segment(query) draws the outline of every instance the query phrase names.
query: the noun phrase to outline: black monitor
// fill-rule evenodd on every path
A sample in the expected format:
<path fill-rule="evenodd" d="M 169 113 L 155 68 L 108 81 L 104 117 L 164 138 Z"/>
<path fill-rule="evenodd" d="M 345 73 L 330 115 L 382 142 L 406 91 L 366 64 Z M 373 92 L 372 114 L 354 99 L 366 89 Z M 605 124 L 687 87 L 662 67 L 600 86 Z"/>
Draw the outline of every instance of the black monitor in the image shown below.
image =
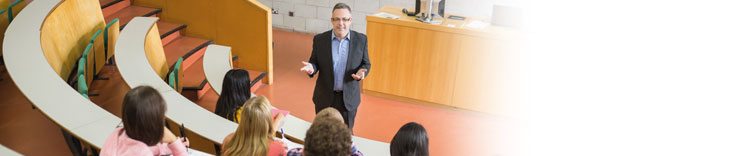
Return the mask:
<path fill-rule="evenodd" d="M 405 9 L 401 10 L 409 16 L 415 16 L 420 12 L 421 6 L 421 0 L 416 0 L 415 5 L 415 7 L 414 12 L 408 12 L 407 9 L 403 8 Z"/>
<path fill-rule="evenodd" d="M 415 7 L 414 12 L 408 12 L 408 10 L 404 8 L 403 11 L 405 13 L 409 16 L 415 16 L 419 13 L 421 12 L 421 4 L 422 6 L 421 0 L 416 0 L 415 3 Z M 441 0 L 438 6 L 434 6 L 437 7 L 438 7 L 438 15 L 442 17 L 446 17 L 444 15 L 444 8 L 445 0 Z"/>

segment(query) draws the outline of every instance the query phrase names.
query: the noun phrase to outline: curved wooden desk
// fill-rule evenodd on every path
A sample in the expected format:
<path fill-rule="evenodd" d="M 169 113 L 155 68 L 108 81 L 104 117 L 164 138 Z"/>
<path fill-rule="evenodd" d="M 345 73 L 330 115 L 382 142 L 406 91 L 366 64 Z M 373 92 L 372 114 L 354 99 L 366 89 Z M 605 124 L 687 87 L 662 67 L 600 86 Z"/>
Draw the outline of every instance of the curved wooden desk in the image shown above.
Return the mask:
<path fill-rule="evenodd" d="M 203 67 L 206 78 L 209 84 L 216 93 L 220 95 L 223 82 L 224 76 L 228 71 L 232 69 L 232 62 L 231 49 L 230 47 L 212 44 L 207 47 L 204 57 L 203 62 Z"/>
<path fill-rule="evenodd" d="M 159 91 L 167 103 L 167 110 L 166 114 L 167 118 L 177 123 L 184 124 L 187 129 L 201 136 L 210 140 L 216 144 L 222 144 L 223 139 L 237 128 L 237 124 L 225 119 L 210 112 L 189 100 L 174 90 L 164 81 L 159 77 L 151 67 L 145 52 L 145 45 L 146 37 L 149 31 L 159 18 L 153 17 L 136 17 L 130 21 L 121 33 L 115 46 L 116 65 L 127 85 L 133 88 L 142 85 L 151 86 Z"/>
<path fill-rule="evenodd" d="M 222 84 L 224 76 L 227 71 L 232 69 L 230 56 L 231 52 L 230 53 L 231 48 L 226 46 L 214 45 L 210 45 L 207 49 L 203 60 L 205 77 L 206 77 L 211 87 L 219 94 L 222 89 Z M 281 128 L 283 129 L 287 137 L 293 137 L 291 139 L 303 141 L 306 135 L 306 132 L 311 125 L 312 124 L 292 115 L 288 115 L 284 120 L 284 123 Z M 389 144 L 372 140 L 354 136 L 353 141 L 357 144 L 357 148 L 367 155 L 389 155 Z"/>
<path fill-rule="evenodd" d="M 40 29 L 48 14 L 54 10 L 61 0 L 47 0 L 43 1 L 34 1 L 20 13 L 8 27 L 3 44 L 4 57 L 7 70 L 13 81 L 27 99 L 49 118 L 64 129 L 83 141 L 97 148 L 101 148 L 107 137 L 121 121 L 118 117 L 106 111 L 82 96 L 65 82 L 50 66 L 42 50 Z"/>

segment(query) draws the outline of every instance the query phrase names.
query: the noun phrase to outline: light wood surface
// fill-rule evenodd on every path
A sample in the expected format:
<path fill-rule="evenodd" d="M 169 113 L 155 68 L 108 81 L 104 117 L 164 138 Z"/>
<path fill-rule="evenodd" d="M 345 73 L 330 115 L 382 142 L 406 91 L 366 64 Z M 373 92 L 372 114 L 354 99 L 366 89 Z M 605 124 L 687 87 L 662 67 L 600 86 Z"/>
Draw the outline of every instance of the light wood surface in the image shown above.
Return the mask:
<path fill-rule="evenodd" d="M 161 14 L 162 20 L 169 22 L 187 24 L 186 35 L 189 36 L 214 40 L 216 44 L 225 45 L 233 47 L 232 56 L 239 56 L 238 64 L 237 68 L 266 72 L 269 74 L 263 80 L 264 83 L 271 84 L 273 79 L 272 38 L 271 13 L 270 8 L 254 0 L 215 0 L 211 1 L 203 0 L 183 0 L 179 1 L 157 0 L 134 0 L 134 4 L 144 6 L 159 8 L 164 9 Z"/>
<path fill-rule="evenodd" d="M 104 41 L 105 43 L 104 36 L 104 26 L 101 32 L 94 38 L 93 51 L 92 51 L 94 58 L 92 59 L 96 70 L 92 72 L 94 73 L 99 73 L 104 65 L 107 58 L 105 55 L 105 48 Z"/>
<path fill-rule="evenodd" d="M 119 25 L 120 21 L 116 21 L 115 23 L 108 28 L 108 30 L 104 30 L 108 32 L 107 41 L 108 43 L 107 56 L 108 54 L 107 59 L 112 58 L 113 55 L 114 57 L 114 50 L 115 44 L 119 35 L 120 31 L 120 27 Z M 112 22 L 110 21 L 104 21 L 107 22 Z"/>
<path fill-rule="evenodd" d="M 68 77 L 76 61 L 82 54 L 93 34 L 98 30 L 102 30 L 105 25 L 101 10 L 98 1 L 88 0 L 65 0 L 53 11 L 45 21 L 41 29 L 42 40 L 42 44 L 45 55 L 51 67 L 58 73 L 59 77 L 64 78 Z"/>
<path fill-rule="evenodd" d="M 96 148 L 100 148 L 104 143 L 108 135 L 113 131 L 120 121 L 120 119 L 85 98 L 67 84 L 49 64 L 42 47 L 43 36 L 40 31 L 47 17 L 61 1 L 57 0 L 39 0 L 32 3 L 17 16 L 6 31 L 3 50 L 6 67 L 11 79 L 28 100 L 33 104 L 45 115 L 58 125 L 84 142 Z"/>
<path fill-rule="evenodd" d="M 401 8 L 392 6 L 385 6 L 375 14 L 382 12 L 401 17 L 396 19 L 378 17 L 373 14 L 367 16 L 367 30 L 369 54 L 372 62 L 372 70 L 370 74 L 364 81 L 365 93 L 370 94 L 378 93 L 380 97 L 398 97 L 392 99 L 412 102 L 418 100 L 422 103 L 430 103 L 484 112 L 492 112 L 500 104 L 488 100 L 496 98 L 480 97 L 499 92 L 494 87 L 502 86 L 491 86 L 486 82 L 495 81 L 500 81 L 500 77 L 490 78 L 485 78 L 485 73 L 495 72 L 500 64 L 498 59 L 506 53 L 508 44 L 503 45 L 499 43 L 510 43 L 517 35 L 516 30 L 488 25 L 481 29 L 473 28 L 468 26 L 471 21 L 480 19 L 469 17 L 462 21 L 446 19 L 441 24 L 428 24 L 420 22 L 402 13 Z"/>
<path fill-rule="evenodd" d="M 271 9 L 255 0 L 218 0 L 215 7 L 217 23 L 217 34 L 216 43 L 233 47 L 233 51 L 234 56 L 238 56 L 238 67 L 251 70 L 267 72 L 268 74 L 263 80 L 264 83 L 271 84 L 274 76 L 273 67 L 272 40 L 272 30 Z"/>
<path fill-rule="evenodd" d="M 3 37 L 7 28 L 9 24 L 9 20 L 6 14 L 8 12 L 1 14 L 0 15 L 0 30 L 3 30 L 1 31 L 0 32 L 0 37 Z M 0 0 L 0 10 L 7 8 L 10 4 L 11 3 L 10 0 Z M 0 43 L 2 42 L 2 38 L 0 38 Z M 0 49 L 2 48 L 2 44 L 0 44 Z M 0 52 L 0 56 L 2 56 L 2 52 Z M 14 17 L 16 15 L 18 15 L 14 13 Z"/>
<path fill-rule="evenodd" d="M 375 13 L 367 16 L 367 22 L 376 22 L 414 28 L 430 30 L 449 33 L 469 35 L 479 37 L 497 38 L 506 37 L 505 33 L 510 33 L 511 30 L 506 28 L 494 26 L 488 26 L 480 29 L 469 27 L 470 22 L 475 20 L 484 22 L 488 21 L 479 18 L 464 16 L 466 20 L 459 20 L 445 19 L 439 24 L 428 24 L 417 21 L 414 16 L 408 16 L 402 13 L 402 8 L 394 6 L 385 6 Z M 374 16 L 374 14 L 382 12 L 387 13 L 400 17 L 397 19 L 391 19 Z M 451 14 L 445 15 L 450 17 Z M 411 11 L 414 9 L 409 9 L 407 10 Z"/>
<path fill-rule="evenodd" d="M 169 66 L 167 62 L 164 50 L 162 45 L 160 36 L 156 24 L 151 26 L 146 37 L 146 41 L 142 44 L 146 53 L 147 59 L 149 60 L 149 64 L 155 72 L 161 79 L 166 80 L 169 69 L 168 70 Z M 117 46 L 117 41 L 116 44 Z"/>
<path fill-rule="evenodd" d="M 217 144 L 221 144 L 225 136 L 236 130 L 237 124 L 218 116 L 187 99 L 174 90 L 153 71 L 150 65 L 145 51 L 146 41 L 152 33 L 151 32 L 158 18 L 152 17 L 136 17 L 126 26 L 120 35 L 115 47 L 115 53 L 116 65 L 127 85 L 132 88 L 142 85 L 151 86 L 159 91 L 167 103 L 167 110 L 166 114 L 167 118 L 178 124 L 185 124 L 186 129 L 203 137 Z"/>

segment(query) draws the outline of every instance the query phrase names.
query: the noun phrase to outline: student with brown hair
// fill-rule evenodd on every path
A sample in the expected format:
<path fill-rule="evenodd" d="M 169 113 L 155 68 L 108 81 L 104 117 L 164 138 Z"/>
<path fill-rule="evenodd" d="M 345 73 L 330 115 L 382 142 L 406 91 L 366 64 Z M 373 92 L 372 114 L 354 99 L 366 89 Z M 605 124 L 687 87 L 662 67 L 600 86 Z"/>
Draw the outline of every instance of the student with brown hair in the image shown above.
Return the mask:
<path fill-rule="evenodd" d="M 334 118 L 340 121 L 344 121 L 344 120 L 339 111 L 336 109 L 332 107 L 328 107 L 318 112 L 320 113 L 317 113 L 314 120 L 330 117 L 330 118 Z"/>
<path fill-rule="evenodd" d="M 165 127 L 165 118 L 166 106 L 165 102 L 157 90 L 148 86 L 139 86 L 126 93 L 123 103 L 122 114 L 122 119 L 123 127 L 118 127 L 107 139 L 100 154 L 105 156 L 116 155 L 173 155 L 177 156 L 188 155 L 186 147 L 190 144 L 187 139 L 183 137 L 179 139 Z"/>
<path fill-rule="evenodd" d="M 270 109 L 272 108 L 268 99 L 264 96 L 255 96 L 247 101 L 242 108 L 238 127 L 235 133 L 230 134 L 224 139 L 222 147 L 222 156 L 274 156 L 285 155 L 288 146 L 281 141 L 272 139 L 282 120 L 283 116 L 282 114 L 276 115 L 273 120 Z"/>
<path fill-rule="evenodd" d="M 289 150 L 287 156 L 360 156 L 364 155 L 353 145 L 351 138 L 351 132 L 345 124 L 341 114 L 336 108 L 328 107 L 317 113 L 313 122 L 306 134 L 305 139 L 304 148 L 296 148 Z"/>

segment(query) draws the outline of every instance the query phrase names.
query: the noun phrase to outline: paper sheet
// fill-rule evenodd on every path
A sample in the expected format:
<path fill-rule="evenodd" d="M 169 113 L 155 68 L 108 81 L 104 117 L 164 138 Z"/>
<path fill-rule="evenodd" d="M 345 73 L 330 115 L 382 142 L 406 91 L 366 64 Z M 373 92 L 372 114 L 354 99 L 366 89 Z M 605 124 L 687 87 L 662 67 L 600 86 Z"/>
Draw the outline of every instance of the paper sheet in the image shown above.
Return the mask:
<path fill-rule="evenodd" d="M 487 25 L 488 27 L 489 23 L 483 22 L 476 20 L 471 21 L 469 24 L 466 25 L 466 26 L 471 28 L 480 29 L 484 29 Z"/>
<path fill-rule="evenodd" d="M 379 12 L 378 14 L 377 12 L 374 16 L 386 18 L 397 19 L 400 17 L 398 16 L 391 14 L 383 12 Z"/>

